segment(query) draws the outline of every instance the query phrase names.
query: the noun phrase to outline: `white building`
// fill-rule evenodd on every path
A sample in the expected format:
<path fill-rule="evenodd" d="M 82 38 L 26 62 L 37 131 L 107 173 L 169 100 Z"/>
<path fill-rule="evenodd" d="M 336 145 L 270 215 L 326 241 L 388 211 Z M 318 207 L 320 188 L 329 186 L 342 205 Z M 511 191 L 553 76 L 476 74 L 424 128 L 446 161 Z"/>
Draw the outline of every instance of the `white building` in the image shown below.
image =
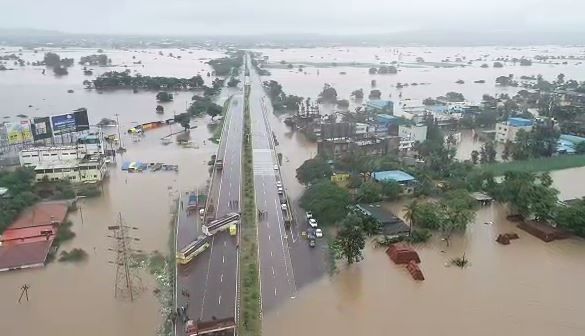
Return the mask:
<path fill-rule="evenodd" d="M 498 123 L 496 125 L 496 130 L 495 141 L 504 143 L 508 141 L 515 142 L 516 140 L 516 135 L 519 130 L 531 131 L 533 125 L 533 121 L 528 119 L 520 118 L 509 118 L 507 121 Z"/>
<path fill-rule="evenodd" d="M 74 160 L 55 162 L 44 162 L 35 166 L 35 180 L 40 183 L 45 178 L 51 181 L 64 180 L 68 180 L 74 183 L 94 183 L 101 182 L 108 174 L 105 160 L 101 158 L 97 159 Z"/>
<path fill-rule="evenodd" d="M 415 142 L 422 142 L 426 140 L 427 134 L 427 125 L 399 125 L 398 130 L 398 135 L 400 138 L 399 150 L 411 150 Z"/>
<path fill-rule="evenodd" d="M 94 134 L 89 134 L 79 138 L 76 145 L 72 145 L 48 147 L 33 147 L 20 151 L 19 156 L 20 166 L 34 167 L 40 164 L 58 163 L 64 161 L 79 160 L 83 159 L 86 155 L 94 155 L 101 156 L 105 155 L 105 149 L 100 137 Z"/>

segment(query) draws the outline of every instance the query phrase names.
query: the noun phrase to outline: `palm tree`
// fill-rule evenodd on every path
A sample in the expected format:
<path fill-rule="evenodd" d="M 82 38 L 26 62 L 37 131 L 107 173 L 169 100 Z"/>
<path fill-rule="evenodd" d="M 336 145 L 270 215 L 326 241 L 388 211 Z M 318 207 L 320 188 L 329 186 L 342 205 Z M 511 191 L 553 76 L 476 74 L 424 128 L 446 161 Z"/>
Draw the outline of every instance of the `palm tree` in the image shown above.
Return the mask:
<path fill-rule="evenodd" d="M 406 218 L 409 223 L 409 236 L 412 232 L 412 228 L 415 223 L 416 211 L 418 205 L 418 201 L 419 200 L 415 199 L 414 200 L 404 207 L 405 212 L 404 217 Z"/>

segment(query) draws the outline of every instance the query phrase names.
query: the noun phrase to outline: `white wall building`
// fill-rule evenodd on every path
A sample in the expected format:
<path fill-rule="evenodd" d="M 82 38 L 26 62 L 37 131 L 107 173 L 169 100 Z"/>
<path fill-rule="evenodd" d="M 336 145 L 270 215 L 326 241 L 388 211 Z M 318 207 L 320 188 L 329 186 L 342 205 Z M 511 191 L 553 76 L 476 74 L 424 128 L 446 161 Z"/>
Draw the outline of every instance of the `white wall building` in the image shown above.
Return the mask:
<path fill-rule="evenodd" d="M 533 125 L 533 121 L 528 119 L 520 118 L 509 118 L 508 121 L 502 122 L 496 124 L 496 130 L 495 141 L 504 143 L 508 141 L 515 142 L 516 140 L 516 135 L 519 130 L 531 131 Z"/>
<path fill-rule="evenodd" d="M 415 142 L 422 142 L 426 140 L 427 134 L 427 125 L 399 125 L 398 130 L 398 135 L 400 138 L 399 149 L 402 151 L 412 150 Z"/>
<path fill-rule="evenodd" d="M 96 183 L 102 181 L 108 174 L 105 160 L 101 159 L 79 160 L 75 160 L 56 162 L 45 162 L 40 164 L 35 167 L 35 181 L 40 182 L 46 177 L 49 181 L 68 180 L 74 183 Z"/>

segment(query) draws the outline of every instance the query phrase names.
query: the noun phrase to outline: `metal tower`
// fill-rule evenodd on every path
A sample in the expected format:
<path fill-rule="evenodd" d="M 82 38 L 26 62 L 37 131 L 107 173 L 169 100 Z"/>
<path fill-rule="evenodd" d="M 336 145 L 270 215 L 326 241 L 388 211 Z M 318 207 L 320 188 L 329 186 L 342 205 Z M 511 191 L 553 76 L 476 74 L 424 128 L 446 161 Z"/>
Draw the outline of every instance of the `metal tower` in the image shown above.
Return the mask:
<path fill-rule="evenodd" d="M 126 299 L 133 301 L 143 289 L 141 279 L 138 274 L 138 261 L 132 259 L 133 255 L 143 251 L 132 248 L 131 241 L 139 241 L 139 239 L 129 235 L 129 230 L 137 230 L 137 228 L 128 226 L 124 224 L 121 213 L 119 213 L 117 225 L 107 226 L 111 234 L 107 236 L 113 240 L 113 248 L 108 249 L 115 253 L 115 261 L 108 261 L 116 266 L 115 285 L 115 297 Z"/>

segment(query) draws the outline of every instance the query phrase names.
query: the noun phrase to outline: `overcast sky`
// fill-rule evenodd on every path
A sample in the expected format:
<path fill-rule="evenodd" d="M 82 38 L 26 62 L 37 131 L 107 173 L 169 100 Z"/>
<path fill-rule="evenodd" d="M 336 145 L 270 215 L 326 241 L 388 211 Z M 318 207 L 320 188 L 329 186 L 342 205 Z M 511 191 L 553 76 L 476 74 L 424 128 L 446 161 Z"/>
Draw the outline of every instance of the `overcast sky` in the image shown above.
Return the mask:
<path fill-rule="evenodd" d="M 556 32 L 569 31 L 585 31 L 585 0 L 356 0 L 130 0 L 0 0 L 0 28 L 24 28 L 45 29 L 76 33 L 135 34 L 179 34 L 183 35 L 312 33 L 335 34 L 387 33 L 414 30 L 453 30 L 476 31 L 509 30 Z"/>

